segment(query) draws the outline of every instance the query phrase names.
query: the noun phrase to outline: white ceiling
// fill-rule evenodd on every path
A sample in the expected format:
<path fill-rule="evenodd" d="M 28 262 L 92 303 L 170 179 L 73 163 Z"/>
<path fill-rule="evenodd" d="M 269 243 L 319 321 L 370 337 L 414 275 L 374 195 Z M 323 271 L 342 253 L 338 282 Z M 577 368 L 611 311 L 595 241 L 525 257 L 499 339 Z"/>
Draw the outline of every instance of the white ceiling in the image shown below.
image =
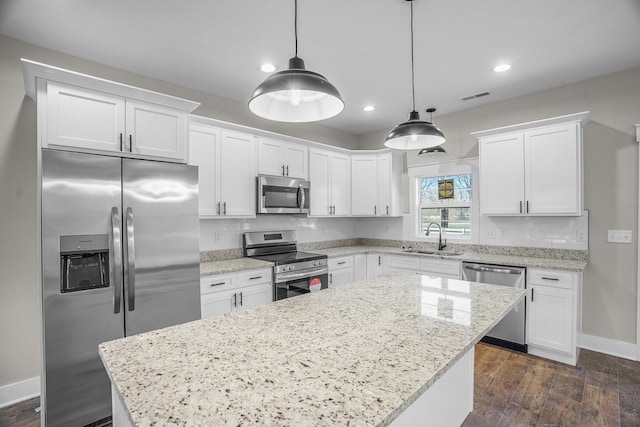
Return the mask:
<path fill-rule="evenodd" d="M 640 66 L 640 0 L 415 0 L 416 107 L 426 120 L 425 108 L 438 107 L 434 123 L 439 115 Z M 257 68 L 264 61 L 273 61 L 283 70 L 294 53 L 293 0 L 0 0 L 0 34 L 125 70 L 246 103 L 255 87 L 267 76 Z M 308 69 L 324 74 L 342 93 L 346 106 L 342 114 L 322 124 L 356 134 L 388 128 L 407 119 L 411 106 L 409 3 L 404 0 L 298 0 L 299 56 L 305 60 Z M 513 69 L 500 75 L 491 70 L 501 61 L 511 62 Z M 492 95 L 464 102 L 460 98 L 487 91 Z M 369 102 L 378 108 L 372 113 L 364 113 L 361 108 Z"/>

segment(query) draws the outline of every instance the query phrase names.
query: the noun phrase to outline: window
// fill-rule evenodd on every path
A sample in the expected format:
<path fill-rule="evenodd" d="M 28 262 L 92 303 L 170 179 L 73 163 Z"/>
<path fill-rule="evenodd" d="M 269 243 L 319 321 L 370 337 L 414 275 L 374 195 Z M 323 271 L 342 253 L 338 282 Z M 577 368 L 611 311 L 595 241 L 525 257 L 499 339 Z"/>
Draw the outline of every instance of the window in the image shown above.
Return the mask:
<path fill-rule="evenodd" d="M 437 228 L 432 223 L 436 223 L 441 227 L 443 236 L 456 237 L 471 236 L 472 188 L 472 174 L 460 174 L 434 177 L 422 177 L 418 178 L 419 192 L 419 206 L 418 213 L 419 235 L 424 236 L 427 228 L 431 224 L 431 232 L 437 232 Z"/>

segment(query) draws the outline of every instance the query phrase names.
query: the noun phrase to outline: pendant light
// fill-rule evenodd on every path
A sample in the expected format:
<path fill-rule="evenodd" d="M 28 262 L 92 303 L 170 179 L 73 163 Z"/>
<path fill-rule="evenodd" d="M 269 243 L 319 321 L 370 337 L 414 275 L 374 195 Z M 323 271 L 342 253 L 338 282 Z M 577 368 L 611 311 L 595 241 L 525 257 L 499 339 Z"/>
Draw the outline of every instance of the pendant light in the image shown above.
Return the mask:
<path fill-rule="evenodd" d="M 254 114 L 270 120 L 282 122 L 311 122 L 327 119 L 340 113 L 344 108 L 344 103 L 338 90 L 322 75 L 305 69 L 304 61 L 298 57 L 297 13 L 297 0 L 295 0 L 295 19 L 294 23 L 295 35 L 295 56 L 289 60 L 289 68 L 273 74 L 265 79 L 255 90 L 248 104 L 249 108 Z"/>
<path fill-rule="evenodd" d="M 410 112 L 408 121 L 399 124 L 392 129 L 386 138 L 384 145 L 389 148 L 407 150 L 419 149 L 433 147 L 442 144 L 445 140 L 443 132 L 431 123 L 426 121 L 420 120 L 419 114 L 416 110 L 415 105 L 415 86 L 414 63 L 413 0 L 405 0 L 411 2 L 411 65 L 412 87 L 413 111 Z"/>
<path fill-rule="evenodd" d="M 446 150 L 440 145 L 430 147 L 421 149 L 418 154 L 419 157 L 436 158 L 440 157 L 446 154 Z M 430 114 L 430 122 L 433 123 L 432 115 L 436 110 L 434 107 L 426 109 L 426 112 Z"/>

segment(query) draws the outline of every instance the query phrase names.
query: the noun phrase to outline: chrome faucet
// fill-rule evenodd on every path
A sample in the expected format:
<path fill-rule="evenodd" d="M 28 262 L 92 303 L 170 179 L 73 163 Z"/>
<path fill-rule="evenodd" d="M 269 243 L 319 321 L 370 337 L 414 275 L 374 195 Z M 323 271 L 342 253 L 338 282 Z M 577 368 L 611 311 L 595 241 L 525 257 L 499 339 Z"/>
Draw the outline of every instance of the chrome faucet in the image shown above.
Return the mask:
<path fill-rule="evenodd" d="M 441 227 L 438 223 L 434 222 L 430 222 L 427 227 L 425 231 L 425 236 L 429 236 L 430 232 L 430 229 L 432 225 L 436 225 L 437 226 L 439 230 L 438 249 L 439 251 L 443 250 L 446 246 L 446 238 L 443 245 L 442 240 L 442 231 Z"/>

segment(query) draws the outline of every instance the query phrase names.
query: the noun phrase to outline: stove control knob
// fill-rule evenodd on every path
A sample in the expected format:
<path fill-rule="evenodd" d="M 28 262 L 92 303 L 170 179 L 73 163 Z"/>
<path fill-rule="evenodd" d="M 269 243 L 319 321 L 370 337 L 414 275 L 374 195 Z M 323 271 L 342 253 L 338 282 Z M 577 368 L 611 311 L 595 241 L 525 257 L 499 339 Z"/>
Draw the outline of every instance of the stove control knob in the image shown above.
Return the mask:
<path fill-rule="evenodd" d="M 290 265 L 289 267 L 289 271 L 293 271 L 295 268 L 295 266 L 294 265 Z"/>

